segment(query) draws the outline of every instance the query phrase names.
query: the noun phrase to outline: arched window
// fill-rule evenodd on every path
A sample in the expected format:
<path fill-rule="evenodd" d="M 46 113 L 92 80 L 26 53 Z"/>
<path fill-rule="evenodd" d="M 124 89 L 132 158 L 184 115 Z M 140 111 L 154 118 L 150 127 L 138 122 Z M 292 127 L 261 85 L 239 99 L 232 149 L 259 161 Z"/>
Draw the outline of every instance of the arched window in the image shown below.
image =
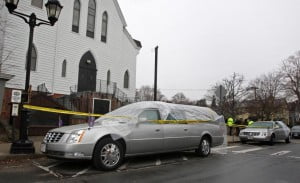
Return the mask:
<path fill-rule="evenodd" d="M 37 52 L 35 47 L 33 44 L 32 48 L 31 59 L 31 66 L 30 70 L 32 71 L 36 71 L 37 59 Z M 27 63 L 26 61 L 25 70 L 27 67 Z"/>
<path fill-rule="evenodd" d="M 101 40 L 102 42 L 106 42 L 107 38 L 107 32 L 108 20 L 108 16 L 106 11 L 105 11 L 102 16 L 102 21 L 101 36 Z"/>
<path fill-rule="evenodd" d="M 73 17 L 72 26 L 72 30 L 73 32 L 77 32 L 78 34 L 79 30 L 79 26 L 80 14 L 80 2 L 79 0 L 75 0 L 74 2 L 73 11 Z"/>
<path fill-rule="evenodd" d="M 66 75 L 67 63 L 65 59 L 62 64 L 62 71 L 61 75 L 62 77 L 66 77 Z"/>
<path fill-rule="evenodd" d="M 128 70 L 127 70 L 124 75 L 124 88 L 127 88 L 128 90 L 129 86 L 129 74 Z"/>
<path fill-rule="evenodd" d="M 110 80 L 111 74 L 109 69 L 107 72 L 107 85 L 110 85 Z"/>
<path fill-rule="evenodd" d="M 95 0 L 89 0 L 88 11 L 87 28 L 86 36 L 93 38 L 94 38 L 95 21 L 96 11 L 96 4 Z"/>

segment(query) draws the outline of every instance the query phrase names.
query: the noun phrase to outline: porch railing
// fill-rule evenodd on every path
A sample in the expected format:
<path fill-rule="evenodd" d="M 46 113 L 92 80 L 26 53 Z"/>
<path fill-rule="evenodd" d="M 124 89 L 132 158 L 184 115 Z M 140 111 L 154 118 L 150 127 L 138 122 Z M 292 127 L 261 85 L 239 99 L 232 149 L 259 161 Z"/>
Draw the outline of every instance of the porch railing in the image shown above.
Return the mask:
<path fill-rule="evenodd" d="M 129 100 L 132 101 L 127 96 L 127 94 L 117 87 L 117 83 L 115 82 L 111 82 L 104 80 L 97 80 L 96 83 L 96 89 L 92 92 L 97 92 L 103 94 L 107 94 L 111 95 L 115 98 L 116 98 L 122 102 L 125 102 Z M 78 93 L 78 86 L 76 85 L 74 85 L 70 87 L 70 92 L 71 94 Z"/>

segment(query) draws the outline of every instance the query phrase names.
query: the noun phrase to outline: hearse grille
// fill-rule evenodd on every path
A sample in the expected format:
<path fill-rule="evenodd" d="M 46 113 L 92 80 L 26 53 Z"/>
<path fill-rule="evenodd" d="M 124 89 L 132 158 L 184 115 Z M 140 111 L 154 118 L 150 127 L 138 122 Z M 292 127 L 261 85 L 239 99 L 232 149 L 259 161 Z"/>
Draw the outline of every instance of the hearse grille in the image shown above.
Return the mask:
<path fill-rule="evenodd" d="M 44 140 L 44 142 L 49 143 L 55 143 L 59 142 L 59 141 L 62 137 L 64 134 L 65 133 L 55 132 L 48 132 L 45 137 Z"/>
<path fill-rule="evenodd" d="M 259 136 L 260 134 L 260 132 L 244 132 L 244 135 L 251 136 Z"/>

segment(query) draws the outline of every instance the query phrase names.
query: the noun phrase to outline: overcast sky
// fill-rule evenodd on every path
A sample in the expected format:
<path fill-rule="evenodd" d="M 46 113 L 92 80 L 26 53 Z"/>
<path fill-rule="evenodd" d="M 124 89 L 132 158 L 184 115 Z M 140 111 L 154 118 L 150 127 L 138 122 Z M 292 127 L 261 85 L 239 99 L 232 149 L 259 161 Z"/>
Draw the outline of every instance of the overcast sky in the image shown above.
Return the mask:
<path fill-rule="evenodd" d="M 182 92 L 190 99 L 199 99 L 203 97 L 207 90 L 216 83 L 236 72 L 244 75 L 248 81 L 261 75 L 278 69 L 282 60 L 300 50 L 300 0 L 118 0 L 127 23 L 127 28 L 133 37 L 141 41 L 143 46 L 137 58 L 137 89 L 144 85 L 154 85 L 154 47 L 159 45 L 158 62 L 158 87 L 169 99 L 178 92 Z"/>

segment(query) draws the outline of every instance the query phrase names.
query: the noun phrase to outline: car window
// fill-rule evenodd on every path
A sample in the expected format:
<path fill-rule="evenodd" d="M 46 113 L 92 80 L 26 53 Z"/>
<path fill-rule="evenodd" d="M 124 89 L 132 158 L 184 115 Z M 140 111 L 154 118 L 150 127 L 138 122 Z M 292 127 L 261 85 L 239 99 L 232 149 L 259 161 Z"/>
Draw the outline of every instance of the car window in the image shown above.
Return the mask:
<path fill-rule="evenodd" d="M 147 121 L 152 120 L 158 120 L 162 119 L 160 117 L 159 111 L 155 109 L 148 109 L 144 110 L 139 116 L 139 119 L 142 119 Z"/>
<path fill-rule="evenodd" d="M 292 129 L 300 129 L 300 126 L 293 126 Z"/>
<path fill-rule="evenodd" d="M 273 128 L 273 122 L 256 122 L 252 123 L 249 127 L 254 128 Z"/>
<path fill-rule="evenodd" d="M 166 119 L 167 120 L 176 120 L 176 119 L 173 115 L 169 113 Z"/>
<path fill-rule="evenodd" d="M 185 120 L 186 119 L 185 114 L 186 113 L 182 110 L 172 110 L 170 113 L 170 115 L 173 115 L 171 116 L 175 118 L 172 120 L 176 119 L 174 120 Z"/>
<path fill-rule="evenodd" d="M 280 128 L 283 128 L 283 124 L 279 123 L 281 122 L 276 122 L 275 125 L 276 125 Z"/>

